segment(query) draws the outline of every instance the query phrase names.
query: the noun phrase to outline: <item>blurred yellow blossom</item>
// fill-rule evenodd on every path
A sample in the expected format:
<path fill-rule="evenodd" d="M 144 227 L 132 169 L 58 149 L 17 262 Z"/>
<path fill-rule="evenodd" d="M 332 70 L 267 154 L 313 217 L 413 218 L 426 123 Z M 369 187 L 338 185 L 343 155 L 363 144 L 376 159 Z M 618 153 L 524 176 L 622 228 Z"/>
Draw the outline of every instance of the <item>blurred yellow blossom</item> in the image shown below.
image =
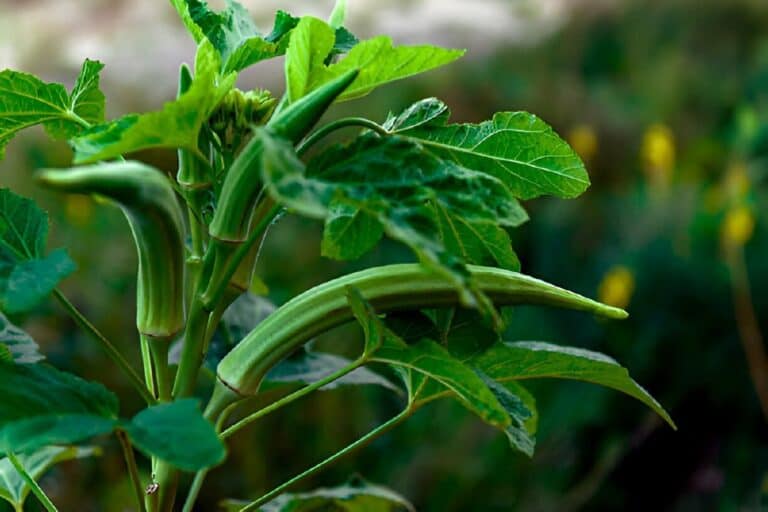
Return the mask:
<path fill-rule="evenodd" d="M 674 137 L 672 132 L 666 125 L 660 124 L 654 124 L 649 127 L 644 134 L 641 152 L 645 168 L 646 176 L 651 186 L 666 187 L 671 180 L 675 164 L 676 153 Z"/>
<path fill-rule="evenodd" d="M 740 200 L 746 196 L 750 189 L 750 181 L 747 170 L 746 164 L 742 161 L 736 161 L 729 166 L 726 172 L 723 187 L 727 197 L 732 200 Z"/>
<path fill-rule="evenodd" d="M 598 296 L 600 301 L 609 305 L 621 308 L 627 307 L 634 292 L 635 284 L 634 276 L 630 269 L 624 266 L 614 266 L 606 273 L 601 282 L 598 289 Z"/>
<path fill-rule="evenodd" d="M 596 155 L 599 145 L 597 135 L 591 125 L 581 124 L 572 128 L 567 135 L 567 141 L 584 161 L 589 161 Z"/>
<path fill-rule="evenodd" d="M 81 227 L 87 225 L 90 221 L 93 215 L 94 207 L 93 202 L 87 195 L 67 195 L 65 201 L 65 212 L 68 219 L 72 224 Z"/>
<path fill-rule="evenodd" d="M 754 232 L 755 224 L 755 218 L 750 208 L 742 205 L 734 207 L 728 211 L 721 227 L 721 240 L 724 246 L 730 248 L 740 247 L 746 244 L 751 238 Z"/>

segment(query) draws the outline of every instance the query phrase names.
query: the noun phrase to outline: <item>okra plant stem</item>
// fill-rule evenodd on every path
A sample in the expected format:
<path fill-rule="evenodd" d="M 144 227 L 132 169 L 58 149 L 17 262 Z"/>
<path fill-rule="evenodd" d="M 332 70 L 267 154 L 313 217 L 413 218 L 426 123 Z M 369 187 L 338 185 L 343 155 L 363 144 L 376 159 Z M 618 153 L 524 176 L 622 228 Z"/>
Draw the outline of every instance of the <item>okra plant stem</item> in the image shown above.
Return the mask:
<path fill-rule="evenodd" d="M 138 504 L 139 512 L 146 512 L 145 501 L 145 496 L 138 470 L 133 449 L 126 433 L 121 429 L 117 429 L 116 435 L 121 445 L 134 492 L 136 496 Z"/>
<path fill-rule="evenodd" d="M 369 119 L 358 117 L 349 117 L 334 121 L 323 126 L 308 136 L 297 148 L 297 155 L 301 157 L 315 144 L 324 137 L 333 132 L 343 128 L 356 126 L 370 129 L 383 136 L 389 135 L 389 132 L 379 124 Z"/>
<path fill-rule="evenodd" d="M 413 411 L 410 405 L 406 409 L 386 422 L 377 427 L 351 444 L 342 449 L 324 460 L 301 473 L 275 488 L 241 509 L 240 512 L 245 512 L 258 510 L 261 506 L 282 494 L 295 485 L 321 471 L 333 464 L 343 457 L 356 450 L 364 447 L 371 442 L 389 431 L 410 417 Z"/>

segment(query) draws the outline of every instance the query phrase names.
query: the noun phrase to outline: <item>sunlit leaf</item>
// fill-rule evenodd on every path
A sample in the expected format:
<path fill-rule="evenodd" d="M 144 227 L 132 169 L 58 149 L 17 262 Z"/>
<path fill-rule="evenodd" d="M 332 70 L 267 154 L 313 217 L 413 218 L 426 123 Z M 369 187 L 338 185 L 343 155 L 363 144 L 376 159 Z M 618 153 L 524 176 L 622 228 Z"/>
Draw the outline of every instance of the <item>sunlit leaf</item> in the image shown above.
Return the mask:
<path fill-rule="evenodd" d="M 20 131 L 29 127 L 42 124 L 50 135 L 58 139 L 65 139 L 76 135 L 90 125 L 102 122 L 104 118 L 104 95 L 99 89 L 99 74 L 104 65 L 97 61 L 85 60 L 71 95 L 62 84 L 44 82 L 33 75 L 11 70 L 0 71 L 0 160 L 4 157 L 5 145 Z"/>
<path fill-rule="evenodd" d="M 1 312 L 0 315 L 0 350 L 4 349 L 8 351 L 6 361 L 12 361 L 18 364 L 32 364 L 44 359 L 43 355 L 39 353 L 39 347 L 29 334 L 11 323 Z M 0 355 L 1 360 L 3 355 Z"/>
<path fill-rule="evenodd" d="M 495 114 L 493 119 L 479 124 L 447 124 L 450 113 L 445 105 L 437 99 L 430 98 L 413 105 L 398 117 L 390 117 L 385 126 L 394 133 L 417 140 L 436 155 L 452 160 L 465 167 L 486 173 L 500 179 L 518 198 L 527 199 L 546 194 L 562 197 L 576 197 L 589 187 L 589 179 L 583 163 L 575 151 L 553 131 L 551 127 L 534 115 L 526 112 L 503 112 Z"/>

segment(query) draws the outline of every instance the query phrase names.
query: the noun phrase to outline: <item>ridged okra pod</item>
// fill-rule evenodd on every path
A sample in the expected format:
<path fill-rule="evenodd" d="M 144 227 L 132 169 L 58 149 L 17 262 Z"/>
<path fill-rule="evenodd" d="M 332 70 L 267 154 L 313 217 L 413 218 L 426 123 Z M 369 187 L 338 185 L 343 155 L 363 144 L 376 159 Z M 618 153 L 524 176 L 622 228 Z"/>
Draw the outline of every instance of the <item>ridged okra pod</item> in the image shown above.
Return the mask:
<path fill-rule="evenodd" d="M 38 180 L 51 188 L 67 192 L 93 194 L 107 198 L 118 204 L 126 216 L 133 234 L 138 254 L 137 311 L 137 326 L 140 333 L 154 339 L 171 339 L 182 329 L 184 322 L 184 231 L 182 212 L 169 181 L 159 170 L 135 161 L 127 161 L 92 165 L 70 169 L 50 169 L 41 171 L 37 176 Z"/>
<path fill-rule="evenodd" d="M 355 287 L 380 313 L 396 310 L 460 305 L 460 299 L 454 283 L 418 264 L 400 264 L 378 267 L 351 274 L 328 282 L 311 289 L 289 301 L 255 328 L 219 364 L 217 370 L 220 387 L 225 387 L 235 395 L 248 396 L 256 393 L 264 376 L 276 364 L 310 339 L 353 318 L 346 294 L 347 287 Z M 624 318 L 628 315 L 623 310 L 605 305 L 537 279 L 519 273 L 491 267 L 468 266 L 475 285 L 498 306 L 520 304 L 536 304 L 584 311 L 611 318 Z M 220 388 L 219 394 L 228 393 Z"/>
<path fill-rule="evenodd" d="M 224 180 L 218 201 L 218 205 L 209 229 L 211 236 L 215 239 L 225 242 L 243 242 L 248 235 L 252 212 L 262 188 L 261 177 L 262 141 L 255 136 L 246 146 L 234 161 Z M 358 74 L 356 69 L 339 77 L 301 98 L 271 118 L 266 127 L 275 134 L 297 143 L 310 131 L 337 97 L 354 81 Z"/>

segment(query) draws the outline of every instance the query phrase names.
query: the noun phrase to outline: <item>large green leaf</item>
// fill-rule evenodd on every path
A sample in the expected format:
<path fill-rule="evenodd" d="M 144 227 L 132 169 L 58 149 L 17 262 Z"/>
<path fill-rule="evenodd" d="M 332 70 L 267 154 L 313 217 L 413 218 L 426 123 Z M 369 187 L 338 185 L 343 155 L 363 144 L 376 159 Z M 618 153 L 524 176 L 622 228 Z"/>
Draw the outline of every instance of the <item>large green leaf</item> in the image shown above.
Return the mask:
<path fill-rule="evenodd" d="M 130 422 L 122 426 L 129 435 L 134 445 L 146 454 L 156 456 L 183 470 L 196 471 L 219 464 L 225 458 L 225 448 L 215 431 L 212 424 L 203 418 L 196 399 L 185 399 L 169 403 L 150 407 L 137 414 Z"/>
<path fill-rule="evenodd" d="M 0 71 L 0 160 L 4 157 L 5 146 L 19 131 L 32 126 L 42 124 L 54 138 L 63 139 L 76 135 L 92 124 L 103 122 L 104 115 L 104 97 L 99 88 L 99 74 L 104 65 L 96 61 L 86 60 L 70 95 L 62 84 L 44 82 L 32 75 L 11 70 Z"/>
<path fill-rule="evenodd" d="M 39 353 L 39 347 L 29 334 L 11 323 L 1 312 L 0 315 L 0 347 L 7 348 L 8 360 L 20 364 L 32 364 L 44 359 L 43 355 Z"/>
<path fill-rule="evenodd" d="M 554 132 L 552 128 L 536 116 L 525 112 L 502 112 L 495 115 L 492 120 L 477 124 L 446 124 L 450 113 L 445 105 L 437 99 L 430 98 L 413 105 L 397 117 L 391 116 L 385 124 L 386 128 L 392 132 L 418 141 L 437 155 L 454 161 L 467 168 L 478 170 L 498 178 L 519 198 L 527 199 L 546 194 L 562 197 L 576 197 L 589 187 L 589 179 L 583 163 L 574 150 Z"/>
<path fill-rule="evenodd" d="M 50 445 L 69 445 L 112 430 L 117 421 L 118 405 L 117 397 L 100 384 L 86 381 L 75 376 L 42 364 L 24 365 L 0 363 L 0 455 L 8 452 L 25 453 Z"/>
<path fill-rule="evenodd" d="M 469 409 L 494 426 L 505 428 L 510 425 L 510 417 L 483 380 L 475 371 L 450 354 L 443 346 L 429 339 L 423 339 L 415 343 L 409 344 L 387 327 L 371 307 L 359 294 L 349 293 L 348 299 L 357 320 L 364 329 L 369 345 L 374 337 L 380 345 L 368 358 L 372 361 L 385 363 L 414 372 L 434 380 L 455 394 L 458 400 Z M 413 393 L 413 389 L 408 390 Z"/>
<path fill-rule="evenodd" d="M 94 456 L 100 453 L 99 449 L 94 447 L 78 447 L 48 446 L 30 453 L 17 455 L 19 460 L 32 479 L 37 480 L 45 474 L 49 469 L 58 464 L 69 460 Z M 25 501 L 31 491 L 27 482 L 16 470 L 10 461 L 4 457 L 0 461 L 0 497 L 21 511 Z"/>
<path fill-rule="evenodd" d="M 31 200 L 17 195 L 7 189 L 0 189 L 0 309 L 9 313 L 17 313 L 26 311 L 32 308 L 55 288 L 61 280 L 74 271 L 75 266 L 64 250 L 58 249 L 45 256 L 45 250 L 48 232 L 48 216 Z"/>
<path fill-rule="evenodd" d="M 385 487 L 368 482 L 360 478 L 356 478 L 344 485 L 331 488 L 321 488 L 307 493 L 287 493 L 264 505 L 260 508 L 261 512 L 390 512 L 415 511 L 414 507 L 403 497 L 397 493 Z M 239 510 L 249 503 L 244 501 L 226 500 L 223 504 L 224 510 L 233 512 Z"/>
<path fill-rule="evenodd" d="M 538 378 L 554 378 L 578 380 L 593 383 L 623 392 L 641 401 L 653 410 L 674 428 L 674 423 L 666 411 L 648 392 L 631 378 L 626 369 L 611 358 L 602 354 L 578 348 L 566 347 L 540 342 L 498 343 L 471 361 L 474 366 L 494 380 L 502 382 Z"/>
<path fill-rule="evenodd" d="M 363 225 L 377 221 L 388 236 L 409 246 L 421 260 L 454 279 L 461 288 L 467 285 L 460 254 L 454 254 L 443 244 L 434 208 L 442 208 L 455 218 L 472 225 L 515 226 L 528 217 L 503 184 L 493 177 L 463 168 L 451 162 L 441 160 L 424 151 L 421 146 L 398 137 L 381 137 L 366 133 L 347 146 L 334 146 L 310 162 L 306 169 L 295 156 L 292 147 L 261 130 L 255 135 L 264 139 L 264 177 L 273 197 L 303 215 L 326 219 L 331 231 L 324 236 L 325 255 L 357 255 L 369 249 L 377 232 L 369 228 L 369 234 L 360 234 L 360 227 L 350 223 L 339 227 L 338 211 L 359 211 L 366 215 Z"/>
<path fill-rule="evenodd" d="M 155 147 L 184 148 L 194 153 L 198 152 L 198 136 L 202 126 L 208 119 L 215 108 L 234 85 L 236 76 L 233 72 L 222 77 L 219 73 L 221 58 L 207 39 L 198 46 L 195 68 L 195 76 L 189 89 L 176 100 L 165 104 L 161 110 L 144 114 L 130 114 L 114 121 L 93 127 L 71 141 L 75 151 L 75 163 L 86 163 L 113 158 L 128 153 Z"/>
<path fill-rule="evenodd" d="M 285 71 L 286 85 L 289 101 L 295 101 L 311 91 L 310 84 L 313 74 L 324 68 L 324 62 L 331 52 L 335 42 L 335 32 L 328 24 L 318 18 L 310 17 L 302 17 L 292 32 L 286 54 Z"/>

